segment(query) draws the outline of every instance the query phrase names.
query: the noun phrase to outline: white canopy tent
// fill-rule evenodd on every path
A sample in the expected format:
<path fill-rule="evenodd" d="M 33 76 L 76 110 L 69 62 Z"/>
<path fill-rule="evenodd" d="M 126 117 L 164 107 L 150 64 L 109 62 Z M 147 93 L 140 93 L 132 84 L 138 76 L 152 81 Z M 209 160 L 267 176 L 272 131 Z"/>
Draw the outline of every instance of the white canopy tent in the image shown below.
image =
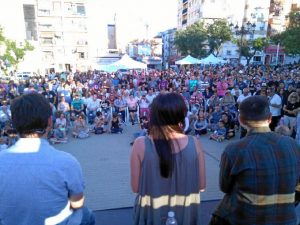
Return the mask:
<path fill-rule="evenodd" d="M 200 60 L 189 55 L 184 58 L 180 60 L 175 62 L 175 64 L 182 65 L 186 65 L 197 64 L 201 64 L 201 60 Z"/>
<path fill-rule="evenodd" d="M 146 69 L 147 67 L 147 65 L 143 63 L 136 61 L 131 58 L 126 54 L 121 58 L 121 59 L 111 64 L 107 65 L 102 65 L 97 68 L 97 69 L 106 71 L 107 72 L 116 72 L 117 70 L 124 69 Z"/>
<path fill-rule="evenodd" d="M 222 64 L 227 63 L 227 61 L 222 59 L 220 59 L 216 57 L 212 54 L 209 55 L 209 56 L 205 58 L 200 60 L 201 62 L 201 64 Z"/>

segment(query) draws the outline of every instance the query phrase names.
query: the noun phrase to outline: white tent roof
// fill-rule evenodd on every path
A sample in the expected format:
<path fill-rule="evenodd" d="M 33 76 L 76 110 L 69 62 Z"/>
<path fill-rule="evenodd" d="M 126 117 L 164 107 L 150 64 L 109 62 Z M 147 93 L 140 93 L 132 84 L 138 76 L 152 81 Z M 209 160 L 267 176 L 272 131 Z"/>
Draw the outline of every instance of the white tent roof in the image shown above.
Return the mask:
<path fill-rule="evenodd" d="M 112 64 L 99 66 L 98 70 L 103 70 L 107 72 L 116 72 L 117 70 L 124 69 L 146 69 L 147 67 L 147 65 L 143 63 L 136 61 L 131 58 L 126 54 L 121 58 L 121 59 L 113 63 Z"/>
<path fill-rule="evenodd" d="M 228 62 L 222 59 L 220 59 L 216 57 L 212 54 L 209 55 L 209 56 L 205 58 L 200 60 L 202 64 L 214 64 L 225 63 Z"/>
<path fill-rule="evenodd" d="M 180 60 L 175 62 L 175 64 L 184 65 L 197 64 L 201 64 L 201 61 L 200 60 L 189 55 L 184 58 Z"/>

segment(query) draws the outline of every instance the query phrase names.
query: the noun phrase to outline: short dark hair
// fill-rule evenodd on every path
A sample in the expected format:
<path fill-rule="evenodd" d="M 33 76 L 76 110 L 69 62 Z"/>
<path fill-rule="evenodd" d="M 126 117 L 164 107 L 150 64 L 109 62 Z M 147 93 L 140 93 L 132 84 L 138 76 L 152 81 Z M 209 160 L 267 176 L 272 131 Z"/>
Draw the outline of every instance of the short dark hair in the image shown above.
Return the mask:
<path fill-rule="evenodd" d="M 52 109 L 47 99 L 43 95 L 35 93 L 29 93 L 31 94 L 26 94 L 16 98 L 12 102 L 11 108 L 12 118 L 12 125 L 21 136 L 23 135 L 36 133 L 43 134 L 45 133 L 48 126 L 48 120 L 52 114 Z"/>
<path fill-rule="evenodd" d="M 267 120 L 270 116 L 270 112 L 269 103 L 267 97 L 263 96 L 256 96 L 258 95 L 249 97 L 242 101 L 239 108 L 240 112 L 240 116 L 243 120 L 248 121 L 262 121 Z"/>

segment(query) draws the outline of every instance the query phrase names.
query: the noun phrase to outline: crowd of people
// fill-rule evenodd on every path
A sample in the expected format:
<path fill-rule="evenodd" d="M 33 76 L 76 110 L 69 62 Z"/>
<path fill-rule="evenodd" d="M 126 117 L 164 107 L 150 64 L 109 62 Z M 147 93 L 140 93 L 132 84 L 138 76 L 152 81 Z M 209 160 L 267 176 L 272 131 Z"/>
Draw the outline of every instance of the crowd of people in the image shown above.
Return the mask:
<path fill-rule="evenodd" d="M 211 217 L 210 225 L 222 225 L 251 224 L 262 225 L 272 224 L 293 225 L 298 224 L 295 207 L 299 203 L 300 157 L 299 151 L 300 119 L 299 113 L 300 75 L 300 65 L 273 68 L 261 67 L 241 67 L 235 68 L 229 65 L 204 69 L 184 68 L 177 72 L 172 70 L 162 71 L 149 71 L 108 74 L 95 71 L 86 73 L 52 74 L 45 78 L 36 78 L 23 82 L 2 84 L 0 88 L 1 110 L 2 149 L 12 145 L 11 147 L 0 152 L 0 224 L 66 224 L 95 225 L 95 216 L 84 204 L 84 182 L 80 165 L 76 159 L 68 153 L 56 150 L 46 139 L 47 138 L 53 143 L 68 141 L 68 137 L 79 138 L 87 138 L 92 132 L 96 135 L 105 133 L 122 134 L 124 124 L 131 126 L 139 122 L 141 130 L 134 134 L 130 162 L 131 186 L 136 195 L 134 210 L 134 225 L 162 225 L 167 220 L 166 216 L 175 217 L 180 225 L 200 225 L 200 192 L 204 192 L 206 187 L 206 172 L 204 152 L 199 137 L 208 134 L 211 139 L 220 142 L 231 138 L 240 132 L 241 139 L 227 145 L 221 156 L 219 184 L 224 196 Z M 18 187 L 12 191 L 11 187 Z"/>
<path fill-rule="evenodd" d="M 28 80 L 11 81 L 0 84 L 0 101 L 1 105 L 0 122 L 2 133 L 2 147 L 10 145 L 14 142 L 6 138 L 11 130 L 9 129 L 10 113 L 9 105 L 11 100 L 20 95 L 27 93 L 36 92 L 44 95 L 49 101 L 53 110 L 53 131 L 48 135 L 52 143 L 64 143 L 68 141 L 68 137 L 81 138 L 87 138 L 92 133 L 98 134 L 107 133 L 122 133 L 124 123 L 133 125 L 141 122 L 141 117 L 149 118 L 150 113 L 149 107 L 155 97 L 160 93 L 176 92 L 184 97 L 188 110 L 185 121 L 184 128 L 185 133 L 194 134 L 198 137 L 209 133 L 210 138 L 219 142 L 234 137 L 239 129 L 238 112 L 239 104 L 248 97 L 254 95 L 260 95 L 265 96 L 269 99 L 272 116 L 271 130 L 281 132 L 294 138 L 298 137 L 300 143 L 300 135 L 297 136 L 297 127 L 300 127 L 300 122 L 296 123 L 296 118 L 299 110 L 300 80 L 300 69 L 298 65 L 294 65 L 272 68 L 262 66 L 244 67 L 235 67 L 228 65 L 207 67 L 203 69 L 193 68 L 182 68 L 177 71 L 171 70 L 159 71 L 155 70 L 108 73 L 97 71 L 89 71 L 85 73 L 52 73 L 45 77 L 33 77 Z M 245 136 L 245 129 L 241 128 L 241 137 Z M 148 132 L 139 132 L 144 135 Z"/>

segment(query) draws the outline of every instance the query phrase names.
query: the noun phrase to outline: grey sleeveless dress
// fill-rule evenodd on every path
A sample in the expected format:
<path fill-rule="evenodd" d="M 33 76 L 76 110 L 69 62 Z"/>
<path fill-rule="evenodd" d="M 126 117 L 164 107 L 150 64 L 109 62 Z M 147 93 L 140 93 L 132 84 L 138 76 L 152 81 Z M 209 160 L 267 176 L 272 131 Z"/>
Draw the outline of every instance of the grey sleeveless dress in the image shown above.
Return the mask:
<path fill-rule="evenodd" d="M 134 225 L 164 225 L 166 221 L 168 211 L 174 211 L 178 224 L 179 225 L 200 225 L 200 204 L 199 181 L 199 173 L 198 160 L 195 143 L 192 137 L 188 136 L 188 145 L 178 153 L 175 154 L 174 169 L 171 178 L 163 178 L 160 174 L 159 157 L 155 149 L 154 145 L 148 137 L 145 138 L 145 150 L 144 159 L 142 163 L 142 167 L 139 184 L 139 192 L 136 198 L 134 212 Z"/>

